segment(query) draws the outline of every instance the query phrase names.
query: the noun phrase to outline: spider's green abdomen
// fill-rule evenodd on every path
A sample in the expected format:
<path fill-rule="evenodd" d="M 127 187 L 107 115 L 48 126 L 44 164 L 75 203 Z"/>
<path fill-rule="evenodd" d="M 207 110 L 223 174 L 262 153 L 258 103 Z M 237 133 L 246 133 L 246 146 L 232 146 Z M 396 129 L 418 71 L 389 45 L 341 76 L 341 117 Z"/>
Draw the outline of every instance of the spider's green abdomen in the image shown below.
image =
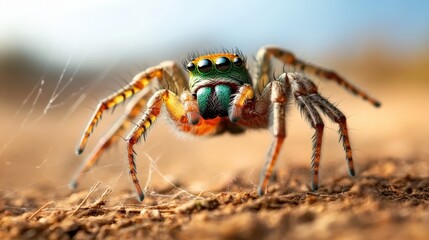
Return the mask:
<path fill-rule="evenodd" d="M 198 89 L 197 94 L 197 100 L 199 107 L 201 117 L 205 119 L 210 119 L 218 117 L 224 117 L 228 116 L 228 111 L 229 105 L 231 98 L 231 93 L 232 91 L 230 86 L 222 84 L 218 84 L 220 85 L 202 87 L 202 88 Z"/>

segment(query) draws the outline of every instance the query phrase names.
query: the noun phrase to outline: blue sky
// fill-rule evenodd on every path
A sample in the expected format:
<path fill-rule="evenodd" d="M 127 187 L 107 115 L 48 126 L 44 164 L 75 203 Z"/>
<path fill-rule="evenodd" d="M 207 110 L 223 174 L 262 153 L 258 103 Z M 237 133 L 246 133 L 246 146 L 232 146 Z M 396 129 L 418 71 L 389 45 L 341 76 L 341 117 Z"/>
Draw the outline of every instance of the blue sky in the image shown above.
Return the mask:
<path fill-rule="evenodd" d="M 76 1 L 27 1 L 0 1 L 0 52 L 16 48 L 23 49 L 40 54 L 56 54 L 65 58 L 71 55 L 87 55 L 87 62 L 95 62 L 118 57 L 127 58 L 147 55 L 156 61 L 197 49 L 209 49 L 215 47 L 238 47 L 246 53 L 253 54 L 261 45 L 272 44 L 280 45 L 309 57 L 319 55 L 337 48 L 344 49 L 361 46 L 378 38 L 388 49 L 403 51 L 416 48 L 429 42 L 429 1 L 342 1 L 338 0 L 320 1 L 283 1 L 279 0 L 249 1 L 175 1 L 171 0 L 157 1 L 116 1 L 110 0 Z"/>

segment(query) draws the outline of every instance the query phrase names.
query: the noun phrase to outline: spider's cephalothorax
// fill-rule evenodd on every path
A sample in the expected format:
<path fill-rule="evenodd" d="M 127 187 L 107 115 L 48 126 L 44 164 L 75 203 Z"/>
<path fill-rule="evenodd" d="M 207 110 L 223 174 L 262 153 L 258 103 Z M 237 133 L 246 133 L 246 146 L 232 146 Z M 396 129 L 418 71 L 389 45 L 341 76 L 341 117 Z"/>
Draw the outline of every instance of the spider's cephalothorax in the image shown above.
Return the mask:
<path fill-rule="evenodd" d="M 313 152 L 311 162 L 312 190 L 318 190 L 318 177 L 324 127 L 324 123 L 320 115 L 320 111 L 339 126 L 339 133 L 346 155 L 346 160 L 350 175 L 354 176 L 355 172 L 346 119 L 344 115 L 339 109 L 318 93 L 317 86 L 306 76 L 310 75 L 335 82 L 379 108 L 380 102 L 358 89 L 334 72 L 310 64 L 297 59 L 291 52 L 275 47 L 263 47 L 257 52 L 255 72 L 252 80 L 246 66 L 246 61 L 240 52 L 211 53 L 190 58 L 184 64 L 189 76 L 188 81 L 176 63 L 169 61 L 164 62 L 157 66 L 149 68 L 136 76 L 130 84 L 100 102 L 83 135 L 77 153 L 81 154 L 91 133 L 105 110 L 112 108 L 144 89 L 148 89 L 141 97 L 133 99 L 128 105 L 126 113 L 98 144 L 71 182 L 71 187 L 76 187 L 79 176 L 88 170 L 96 163 L 103 152 L 119 139 L 133 120 L 139 119 L 136 126 L 130 131 L 126 139 L 129 165 L 129 171 L 140 200 L 145 197 L 138 181 L 135 162 L 134 146 L 153 124 L 161 113 L 162 106 L 178 130 L 195 135 L 211 135 L 225 132 L 240 133 L 249 128 L 269 128 L 273 136 L 273 140 L 258 188 L 258 194 L 263 195 L 266 191 L 271 174 L 286 135 L 286 106 L 292 99 L 315 132 L 313 138 Z M 275 78 L 271 76 L 271 58 L 276 58 L 285 64 L 300 70 L 299 72 L 285 72 Z M 156 78 L 165 88 L 156 91 L 146 87 Z M 145 110 L 143 115 L 139 117 L 141 110 Z"/>
<path fill-rule="evenodd" d="M 251 85 L 252 84 L 250 75 L 247 70 L 244 58 L 237 54 L 227 53 L 220 53 L 218 54 L 210 54 L 201 56 L 193 59 L 186 64 L 186 68 L 189 73 L 189 85 L 191 93 L 196 97 L 200 114 L 203 119 L 212 119 L 218 117 L 227 117 L 232 96 L 236 94 L 240 86 L 247 84 Z"/>

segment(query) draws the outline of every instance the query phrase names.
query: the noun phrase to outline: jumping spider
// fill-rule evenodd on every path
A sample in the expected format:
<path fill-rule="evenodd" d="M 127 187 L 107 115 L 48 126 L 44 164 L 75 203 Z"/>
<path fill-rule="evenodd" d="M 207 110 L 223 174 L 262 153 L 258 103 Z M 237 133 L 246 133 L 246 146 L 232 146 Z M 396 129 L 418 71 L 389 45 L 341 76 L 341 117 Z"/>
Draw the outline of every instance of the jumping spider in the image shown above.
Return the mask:
<path fill-rule="evenodd" d="M 99 142 L 93 153 L 88 157 L 71 182 L 71 187 L 76 188 L 80 174 L 87 171 L 98 161 L 101 154 L 115 142 L 138 116 L 141 110 L 145 109 L 144 114 L 126 138 L 130 174 L 140 200 L 144 200 L 144 194 L 140 186 L 136 173 L 135 154 L 133 147 L 146 132 L 159 116 L 163 107 L 176 128 L 184 132 L 196 135 L 210 135 L 228 132 L 235 134 L 244 132 L 246 128 L 261 129 L 270 129 L 273 135 L 273 140 L 258 188 L 258 195 L 266 193 L 268 183 L 282 144 L 286 135 L 286 116 L 288 102 L 294 99 L 299 109 L 315 131 L 313 138 L 313 152 L 311 160 L 312 191 L 318 190 L 318 176 L 321 153 L 324 124 L 318 111 L 322 112 L 331 120 L 339 125 L 339 134 L 345 151 L 349 174 L 354 177 L 355 173 L 346 120 L 344 114 L 325 98 L 318 93 L 316 84 L 304 75 L 304 73 L 335 82 L 379 108 L 380 102 L 358 89 L 334 72 L 310 64 L 296 58 L 291 52 L 275 47 L 263 47 L 257 52 L 255 73 L 253 82 L 246 65 L 246 60 L 238 50 L 200 55 L 191 55 L 183 65 L 189 75 L 189 81 L 175 62 L 169 61 L 164 62 L 157 66 L 149 68 L 135 76 L 132 82 L 120 90 L 101 101 L 86 128 L 77 150 L 78 155 L 82 153 L 90 135 L 105 110 L 110 109 L 148 87 L 155 78 L 164 87 L 156 91 L 150 88 L 147 93 L 129 103 L 125 114 Z M 297 72 L 285 72 L 276 78 L 270 76 L 272 56 L 286 65 L 294 67 Z"/>

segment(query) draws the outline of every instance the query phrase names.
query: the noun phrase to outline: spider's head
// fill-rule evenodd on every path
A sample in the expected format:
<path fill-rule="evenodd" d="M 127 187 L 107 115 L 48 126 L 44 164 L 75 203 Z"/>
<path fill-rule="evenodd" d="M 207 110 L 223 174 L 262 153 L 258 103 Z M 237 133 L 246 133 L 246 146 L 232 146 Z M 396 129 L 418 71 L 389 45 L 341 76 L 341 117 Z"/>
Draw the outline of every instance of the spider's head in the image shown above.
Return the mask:
<path fill-rule="evenodd" d="M 207 85 L 215 85 L 218 83 L 223 84 L 221 83 L 240 86 L 244 84 L 252 84 L 251 81 L 250 75 L 246 67 L 246 59 L 237 53 L 213 53 L 192 58 L 183 64 L 186 70 L 189 74 L 189 82 L 191 91 L 195 92 L 199 87 Z"/>
<path fill-rule="evenodd" d="M 227 116 L 230 103 L 233 95 L 237 92 L 239 87 L 245 84 L 252 85 L 251 77 L 246 67 L 246 60 L 238 53 L 213 53 L 205 55 L 192 58 L 187 62 L 184 65 L 189 74 L 189 81 L 191 92 L 196 96 L 200 109 L 201 116 L 205 119 L 209 119 L 217 117 L 223 117 Z"/>

